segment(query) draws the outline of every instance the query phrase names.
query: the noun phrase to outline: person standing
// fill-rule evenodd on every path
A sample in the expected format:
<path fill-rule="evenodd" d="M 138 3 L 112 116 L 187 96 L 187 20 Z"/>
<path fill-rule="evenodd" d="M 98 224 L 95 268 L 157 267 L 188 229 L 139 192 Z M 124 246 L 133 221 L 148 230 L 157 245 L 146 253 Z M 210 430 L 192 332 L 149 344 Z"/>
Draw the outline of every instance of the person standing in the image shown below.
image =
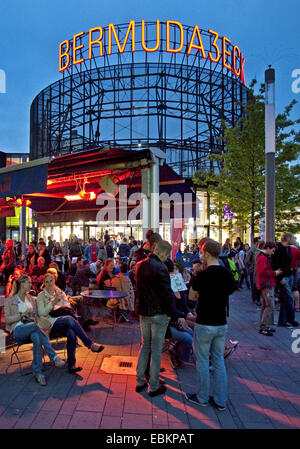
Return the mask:
<path fill-rule="evenodd" d="M 281 269 L 282 273 L 278 278 L 280 310 L 278 321 L 278 327 L 296 327 L 300 324 L 295 319 L 295 314 L 294 299 L 292 291 L 292 287 L 294 282 L 294 278 L 291 266 L 292 259 L 290 243 L 294 241 L 294 234 L 287 232 L 282 235 L 281 240 L 278 244 L 272 259 L 272 268 L 275 270 Z"/>
<path fill-rule="evenodd" d="M 252 300 L 253 303 L 259 304 L 259 296 L 257 288 L 257 283 L 256 262 L 256 258 L 260 251 L 259 251 L 258 247 L 260 242 L 260 238 L 255 236 L 254 240 L 254 244 L 246 254 L 245 261 L 245 267 L 247 268 L 250 279 L 250 283 Z"/>
<path fill-rule="evenodd" d="M 0 267 L 0 272 L 2 272 L 4 277 L 4 285 L 5 287 L 8 281 L 9 277 L 9 276 L 13 274 L 16 263 L 16 255 L 14 249 L 14 244 L 13 240 L 7 238 L 6 243 L 6 248 L 4 252 L 3 253 L 2 260 L 2 264 Z"/>
<path fill-rule="evenodd" d="M 274 302 L 274 288 L 276 285 L 276 276 L 278 276 L 283 272 L 279 269 L 273 272 L 269 258 L 275 253 L 276 246 L 276 242 L 266 242 L 263 248 L 257 257 L 257 287 L 261 292 L 262 304 L 261 309 L 259 329 L 259 333 L 266 336 L 272 336 L 275 331 L 272 327 L 274 323 L 274 311 L 275 307 Z"/>
<path fill-rule="evenodd" d="M 99 247 L 97 246 L 97 242 L 96 238 L 92 238 L 91 241 L 91 243 L 85 248 L 84 253 L 84 257 L 90 261 L 88 262 L 96 262 L 99 257 Z"/>
<path fill-rule="evenodd" d="M 193 344 L 196 357 L 196 368 L 198 373 L 200 385 L 199 389 L 194 393 L 186 393 L 185 397 L 187 400 L 204 407 L 211 403 L 217 410 L 226 410 L 227 392 L 227 376 L 224 361 L 224 354 L 225 338 L 227 330 L 227 323 L 226 316 L 228 316 L 229 304 L 229 295 L 233 293 L 235 288 L 235 284 L 233 276 L 231 272 L 219 264 L 219 256 L 221 248 L 218 242 L 211 240 L 207 240 L 201 247 L 201 252 L 203 264 L 207 267 L 202 271 L 193 279 L 192 284 L 193 289 L 199 293 L 199 298 L 196 310 L 197 315 L 194 330 Z M 213 396 L 209 397 L 210 389 L 210 378 L 209 361 L 210 357 L 214 369 L 213 374 Z"/>
<path fill-rule="evenodd" d="M 46 246 L 45 242 L 41 241 L 38 243 L 39 251 L 38 256 L 41 257 L 43 257 L 45 261 L 45 264 L 47 267 L 48 268 L 51 262 L 51 258 L 48 250 L 46 247 Z"/>
<path fill-rule="evenodd" d="M 170 244 L 166 241 L 162 240 L 158 244 L 153 253 L 146 259 L 137 264 L 136 273 L 137 299 L 138 313 L 140 316 L 140 325 L 142 336 L 142 345 L 138 359 L 137 372 L 137 382 L 136 391 L 140 392 L 147 388 L 147 384 L 145 375 L 148 363 L 149 355 L 151 352 L 150 378 L 149 383 L 150 387 L 149 396 L 153 397 L 162 394 L 166 393 L 166 387 L 160 384 L 159 379 L 162 347 L 169 321 L 169 317 L 172 316 L 172 294 L 170 278 L 167 267 L 164 263 L 169 256 L 172 248 Z"/>

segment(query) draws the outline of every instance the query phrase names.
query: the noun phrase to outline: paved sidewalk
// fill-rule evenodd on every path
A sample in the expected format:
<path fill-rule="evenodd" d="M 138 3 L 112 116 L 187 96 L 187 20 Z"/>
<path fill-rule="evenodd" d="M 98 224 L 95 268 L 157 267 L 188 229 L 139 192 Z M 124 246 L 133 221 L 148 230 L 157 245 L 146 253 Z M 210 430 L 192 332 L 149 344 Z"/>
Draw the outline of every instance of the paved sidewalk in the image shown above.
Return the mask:
<path fill-rule="evenodd" d="M 150 398 L 146 392 L 138 395 L 135 391 L 135 376 L 112 375 L 101 372 L 101 365 L 104 355 L 138 355 L 140 336 L 137 321 L 132 324 L 119 324 L 113 329 L 107 320 L 94 331 L 98 341 L 105 345 L 105 351 L 98 355 L 81 346 L 77 351 L 77 363 L 84 368 L 78 376 L 68 374 L 66 370 L 57 368 L 51 366 L 45 373 L 49 384 L 45 387 L 39 386 L 31 375 L 20 377 L 16 366 L 11 368 L 8 375 L 4 375 L 11 351 L 0 355 L 0 428 L 67 429 L 244 429 L 257 429 L 300 428 L 300 354 L 292 353 L 292 329 L 278 328 L 274 337 L 266 337 L 258 334 L 259 309 L 252 304 L 248 290 L 244 290 L 232 295 L 229 322 L 229 338 L 240 341 L 240 346 L 226 363 L 229 382 L 229 393 L 228 410 L 218 413 L 210 406 L 202 408 L 187 402 L 184 398 L 184 393 L 194 391 L 197 376 L 193 362 L 178 371 L 173 370 L 166 355 L 164 353 L 162 365 L 166 370 L 163 374 L 166 380 L 167 392 L 165 396 Z M 300 321 L 299 312 L 296 318 Z"/>

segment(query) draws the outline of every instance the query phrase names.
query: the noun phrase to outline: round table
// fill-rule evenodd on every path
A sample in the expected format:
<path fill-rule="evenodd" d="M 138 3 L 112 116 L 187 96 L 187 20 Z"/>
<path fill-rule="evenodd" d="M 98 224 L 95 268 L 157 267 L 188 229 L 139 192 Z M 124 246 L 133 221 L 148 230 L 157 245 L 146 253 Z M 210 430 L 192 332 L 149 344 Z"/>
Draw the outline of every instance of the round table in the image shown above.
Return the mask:
<path fill-rule="evenodd" d="M 100 303 L 101 305 L 106 306 L 107 303 L 109 299 L 120 299 L 124 298 L 128 296 L 128 293 L 120 291 L 108 290 L 92 290 L 82 293 L 83 299 L 91 305 L 96 305 Z M 114 321 L 116 324 L 116 311 L 117 307 L 115 307 L 114 309 L 113 307 L 114 313 Z"/>

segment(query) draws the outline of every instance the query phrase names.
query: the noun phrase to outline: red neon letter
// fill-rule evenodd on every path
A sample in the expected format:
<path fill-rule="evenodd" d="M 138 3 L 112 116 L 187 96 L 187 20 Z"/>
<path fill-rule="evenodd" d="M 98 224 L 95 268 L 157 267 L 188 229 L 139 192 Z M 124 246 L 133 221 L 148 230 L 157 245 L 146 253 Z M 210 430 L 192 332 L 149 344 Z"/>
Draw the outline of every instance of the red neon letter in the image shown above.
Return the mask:
<path fill-rule="evenodd" d="M 184 32 L 181 23 L 174 21 L 167 21 L 167 31 L 166 46 L 166 50 L 167 52 L 176 53 L 180 52 L 182 50 L 184 41 Z M 178 49 L 171 49 L 170 46 L 170 24 L 173 24 L 179 27 L 180 29 L 180 45 Z"/>
<path fill-rule="evenodd" d="M 152 52 L 156 51 L 159 47 L 160 41 L 160 30 L 159 26 L 160 22 L 161 21 L 157 20 L 156 25 L 156 33 L 157 37 L 156 46 L 152 49 L 147 48 L 145 42 L 145 22 L 146 21 L 142 20 L 142 48 L 147 52 Z"/>
<path fill-rule="evenodd" d="M 211 50 L 209 53 L 209 58 L 211 62 L 218 62 L 220 58 L 220 51 L 218 45 L 216 44 L 217 38 L 218 40 L 219 33 L 216 32 L 211 30 L 207 30 L 210 31 L 208 32 L 214 35 L 215 37 L 213 41 L 212 46 L 215 47 L 216 51 L 216 53 L 217 57 L 215 59 L 212 55 Z"/>
<path fill-rule="evenodd" d="M 230 44 L 231 42 L 228 38 L 224 37 L 222 39 L 223 58 L 223 67 L 225 67 L 229 70 L 231 70 L 231 66 L 227 65 L 226 60 L 226 55 L 230 55 L 230 51 L 229 53 L 226 49 L 226 43 Z"/>
<path fill-rule="evenodd" d="M 236 65 L 236 52 L 238 53 L 238 57 L 240 60 L 240 51 L 238 46 L 234 46 L 232 53 L 233 69 L 235 75 L 239 77 L 241 72 L 241 71 L 240 67 L 238 72 L 237 70 Z"/>
<path fill-rule="evenodd" d="M 84 62 L 84 59 L 76 60 L 76 54 L 77 50 L 78 50 L 84 47 L 84 45 L 82 45 L 76 46 L 76 42 L 77 38 L 78 37 L 82 36 L 84 33 L 85 32 L 81 32 L 73 36 L 73 64 L 75 65 Z"/>
<path fill-rule="evenodd" d="M 70 45 L 68 40 L 64 40 L 66 41 L 61 42 L 59 46 L 59 71 L 63 71 L 69 67 L 70 62 L 70 58 L 69 51 Z M 67 60 L 65 66 L 62 67 L 62 60 L 65 56 Z M 62 46 L 67 43 L 67 47 L 64 53 L 62 53 Z"/>
<path fill-rule="evenodd" d="M 240 59 L 240 76 L 241 80 L 245 86 L 245 81 L 244 68 L 245 58 L 243 58 L 243 54 L 241 52 Z"/>
<path fill-rule="evenodd" d="M 101 41 L 103 37 L 103 29 L 100 27 L 96 27 L 89 30 L 89 59 L 92 59 L 92 46 L 96 44 L 99 44 L 100 50 L 100 56 L 103 56 L 103 45 Z M 100 36 L 99 37 L 98 39 L 94 40 L 92 39 L 92 35 L 94 31 L 99 31 Z"/>
<path fill-rule="evenodd" d="M 191 49 L 194 48 L 195 48 L 201 51 L 202 55 L 202 56 L 205 60 L 206 56 L 203 45 L 199 28 L 197 25 L 194 28 L 191 40 L 187 54 L 189 55 L 191 53 Z M 193 44 L 193 43 L 195 36 L 196 32 L 197 33 L 198 41 L 199 41 L 199 45 Z"/>
<path fill-rule="evenodd" d="M 108 46 L 108 54 L 111 55 L 112 53 L 112 32 L 113 32 L 118 48 L 119 52 L 122 53 L 124 52 L 131 28 L 132 28 L 132 52 L 135 52 L 135 22 L 133 19 L 129 24 L 125 38 L 124 42 L 122 47 L 121 47 L 115 28 L 113 24 L 109 24 Z"/>

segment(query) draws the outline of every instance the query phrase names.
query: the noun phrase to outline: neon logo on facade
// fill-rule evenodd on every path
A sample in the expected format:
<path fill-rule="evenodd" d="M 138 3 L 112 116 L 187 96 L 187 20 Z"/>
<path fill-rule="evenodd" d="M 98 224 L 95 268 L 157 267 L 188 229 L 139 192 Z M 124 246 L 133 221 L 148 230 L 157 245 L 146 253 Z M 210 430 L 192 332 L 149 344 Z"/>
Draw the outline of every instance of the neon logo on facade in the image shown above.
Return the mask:
<path fill-rule="evenodd" d="M 141 49 L 148 53 L 152 53 L 163 49 L 169 53 L 179 53 L 184 51 L 187 56 L 192 55 L 196 55 L 199 51 L 202 58 L 215 63 L 221 62 L 223 67 L 232 72 L 245 84 L 244 68 L 245 58 L 237 45 L 234 45 L 230 51 L 231 40 L 224 36 L 222 38 L 217 31 L 210 30 L 204 33 L 209 36 L 209 47 L 206 51 L 203 44 L 203 37 L 198 25 L 194 26 L 192 34 L 188 41 L 185 36 L 183 25 L 179 22 L 170 20 L 165 23 L 165 48 L 162 48 L 161 23 L 158 19 L 156 22 L 156 35 L 155 44 L 150 49 L 147 44 L 147 25 L 143 19 L 141 25 L 141 37 L 140 41 Z M 97 57 L 102 57 L 112 54 L 112 46 L 117 44 L 118 53 L 124 53 L 126 46 L 131 45 L 131 52 L 136 52 L 136 22 L 132 19 L 128 25 L 127 31 L 123 42 L 120 42 L 119 37 L 114 24 L 110 24 L 105 29 L 99 26 L 89 29 L 88 33 L 82 32 L 75 34 L 71 41 L 65 40 L 60 43 L 59 48 L 59 71 L 62 72 L 69 68 L 72 64 L 75 66 L 93 58 L 95 52 Z M 179 42 L 174 43 L 171 35 L 175 28 L 180 35 Z M 88 58 L 81 57 L 84 49 L 88 50 Z M 84 38 L 86 43 L 82 43 Z"/>

